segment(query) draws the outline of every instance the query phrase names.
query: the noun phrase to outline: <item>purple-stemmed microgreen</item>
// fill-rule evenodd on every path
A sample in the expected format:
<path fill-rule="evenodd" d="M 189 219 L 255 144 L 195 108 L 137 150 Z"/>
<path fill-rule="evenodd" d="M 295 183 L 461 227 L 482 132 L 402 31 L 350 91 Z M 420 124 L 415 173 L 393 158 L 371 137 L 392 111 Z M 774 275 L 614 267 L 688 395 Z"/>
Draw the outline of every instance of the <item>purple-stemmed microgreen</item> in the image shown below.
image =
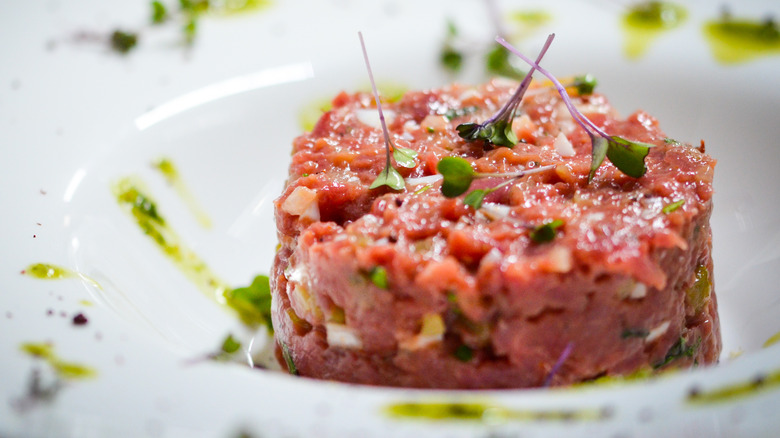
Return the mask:
<path fill-rule="evenodd" d="M 649 148 L 655 146 L 651 144 L 628 140 L 618 136 L 611 136 L 598 127 L 576 108 L 563 85 L 548 71 L 516 49 L 502 38 L 495 39 L 502 45 L 549 79 L 562 97 L 564 103 L 574 119 L 590 136 L 592 144 L 592 159 L 588 179 L 589 183 L 593 178 L 598 168 L 606 157 L 622 172 L 635 178 L 643 176 L 647 170 L 644 161 L 649 152 Z"/>
<path fill-rule="evenodd" d="M 402 190 L 405 186 L 405 182 L 401 174 L 392 166 L 391 157 L 391 148 L 393 151 L 393 156 L 398 164 L 403 167 L 412 168 L 417 165 L 415 159 L 418 153 L 413 150 L 394 146 L 390 138 L 386 123 L 382 109 L 379 95 L 371 69 L 362 33 L 358 32 L 360 42 L 378 112 L 385 142 L 386 158 L 385 168 L 380 173 L 370 186 L 370 190 L 383 186 L 387 186 L 395 190 Z"/>
<path fill-rule="evenodd" d="M 458 125 L 456 129 L 461 137 L 469 141 L 482 140 L 497 146 L 513 147 L 518 141 L 517 137 L 512 128 L 512 121 L 517 108 L 520 104 L 525 93 L 530 85 L 535 67 L 532 66 L 515 92 L 499 111 L 490 118 L 482 123 L 466 123 Z M 541 60 L 552 42 L 555 34 L 551 34 L 537 57 L 537 65 Z"/>
<path fill-rule="evenodd" d="M 554 376 L 558 373 L 565 362 L 569 357 L 573 350 L 573 343 L 569 342 L 566 346 L 546 377 L 543 383 L 543 387 L 549 387 L 552 382 Z"/>
<path fill-rule="evenodd" d="M 555 168 L 555 165 L 542 166 L 530 169 L 526 169 L 514 172 L 500 173 L 484 173 L 474 171 L 469 162 L 464 158 L 448 156 L 441 159 L 437 164 L 437 171 L 443 176 L 443 180 L 441 189 L 442 193 L 445 197 L 453 198 L 467 192 L 474 179 L 492 177 L 504 177 L 510 179 L 494 187 L 485 189 L 476 189 L 466 194 L 463 201 L 466 205 L 470 205 L 475 209 L 479 209 L 486 195 L 499 189 L 509 184 L 517 178 L 530 174 L 541 172 Z"/>

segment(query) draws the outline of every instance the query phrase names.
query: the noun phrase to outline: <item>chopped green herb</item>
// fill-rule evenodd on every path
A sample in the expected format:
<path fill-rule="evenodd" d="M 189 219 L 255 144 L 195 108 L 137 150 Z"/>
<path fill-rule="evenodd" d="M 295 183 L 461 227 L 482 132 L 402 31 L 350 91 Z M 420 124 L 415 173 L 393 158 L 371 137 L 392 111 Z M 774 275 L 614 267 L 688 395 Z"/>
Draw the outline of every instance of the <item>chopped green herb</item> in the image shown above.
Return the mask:
<path fill-rule="evenodd" d="M 464 123 L 457 126 L 456 128 L 460 137 L 470 141 L 482 140 L 489 144 L 497 146 L 513 147 L 518 141 L 513 129 L 512 128 L 512 123 L 515 113 L 521 102 L 524 94 L 530 85 L 535 68 L 533 66 L 526 75 L 515 92 L 498 112 L 487 120 L 481 123 Z M 555 35 L 551 34 L 547 39 L 536 60 L 540 62 L 549 47 Z"/>
<path fill-rule="evenodd" d="M 555 219 L 555 220 L 545 223 L 534 228 L 530 233 L 530 237 L 534 242 L 539 243 L 544 243 L 552 241 L 556 237 L 557 229 L 564 225 L 563 221 L 559 219 Z"/>
<path fill-rule="evenodd" d="M 454 355 L 457 359 L 463 362 L 469 362 L 473 358 L 474 354 L 472 349 L 466 345 L 460 345 L 455 349 Z"/>
<path fill-rule="evenodd" d="M 246 324 L 253 327 L 261 325 L 265 325 L 271 334 L 273 331 L 273 327 L 271 321 L 271 297 L 269 279 L 266 275 L 257 275 L 249 286 L 225 291 L 224 294 L 227 304 L 237 311 L 242 321 Z"/>
<path fill-rule="evenodd" d="M 151 2 L 152 12 L 151 22 L 154 24 L 162 23 L 167 20 L 168 16 L 167 10 L 165 6 L 162 2 L 156 0 Z"/>
<path fill-rule="evenodd" d="M 708 303 L 711 295 L 712 285 L 710 278 L 709 271 L 705 265 L 699 265 L 695 271 L 694 282 L 692 286 L 686 290 L 686 304 L 692 308 L 697 313 L 702 310 L 704 306 Z"/>
<path fill-rule="evenodd" d="M 389 285 L 387 276 L 387 272 L 385 268 L 381 266 L 374 266 L 369 273 L 369 278 L 373 284 L 377 287 L 381 289 L 388 289 Z"/>
<path fill-rule="evenodd" d="M 191 14 L 187 20 L 182 28 L 183 35 L 187 44 L 193 44 L 197 31 L 197 18 L 195 14 Z"/>
<path fill-rule="evenodd" d="M 293 375 L 298 375 L 298 371 L 287 345 L 285 342 L 280 340 L 279 343 L 282 351 L 282 355 L 284 360 L 287 367 L 288 372 Z"/>
<path fill-rule="evenodd" d="M 463 59 L 463 54 L 447 43 L 443 48 L 440 55 L 440 61 L 442 65 L 447 70 L 454 72 L 458 72 L 462 69 Z"/>
<path fill-rule="evenodd" d="M 636 338 L 644 338 L 649 335 L 649 331 L 644 329 L 624 329 L 621 335 L 621 339 Z"/>
<path fill-rule="evenodd" d="M 653 365 L 653 369 L 658 369 L 684 357 L 688 357 L 690 358 L 694 357 L 698 349 L 701 339 L 698 339 L 696 343 L 692 345 L 686 345 L 686 340 L 681 336 L 678 341 L 669 349 L 664 359 L 661 361 Z"/>
<path fill-rule="evenodd" d="M 574 78 L 573 85 L 576 88 L 579 95 L 588 95 L 592 94 L 594 90 L 597 85 L 597 81 L 595 77 L 591 74 L 585 74 Z"/>
<path fill-rule="evenodd" d="M 679 200 L 672 203 L 668 204 L 662 208 L 662 212 L 666 214 L 670 213 L 677 210 L 678 209 L 682 206 L 683 206 L 685 202 L 684 198 Z"/>
<path fill-rule="evenodd" d="M 455 118 L 467 115 L 476 112 L 479 108 L 476 106 L 469 106 L 461 108 L 452 108 L 441 114 L 445 116 L 450 121 Z"/>
<path fill-rule="evenodd" d="M 221 347 L 221 351 L 228 354 L 232 354 L 239 350 L 241 346 L 240 341 L 237 341 L 230 333 L 224 340 Z"/>
<path fill-rule="evenodd" d="M 138 37 L 136 33 L 127 32 L 119 30 L 115 30 L 111 35 L 110 40 L 112 49 L 120 53 L 125 54 L 127 53 L 137 45 Z"/>

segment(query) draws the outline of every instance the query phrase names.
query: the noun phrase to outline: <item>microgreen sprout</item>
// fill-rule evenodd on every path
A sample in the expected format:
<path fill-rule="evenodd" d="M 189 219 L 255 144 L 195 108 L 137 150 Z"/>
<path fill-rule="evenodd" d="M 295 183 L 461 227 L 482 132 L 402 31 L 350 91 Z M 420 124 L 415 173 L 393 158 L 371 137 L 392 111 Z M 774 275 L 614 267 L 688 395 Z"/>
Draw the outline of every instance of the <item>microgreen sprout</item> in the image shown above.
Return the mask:
<path fill-rule="evenodd" d="M 386 160 L 385 167 L 380 173 L 370 186 L 370 190 L 383 186 L 387 186 L 395 190 L 402 190 L 405 186 L 405 182 L 401 174 L 392 166 L 391 159 L 391 148 L 393 151 L 393 156 L 398 164 L 403 167 L 412 168 L 416 166 L 415 159 L 418 153 L 411 149 L 395 147 L 391 141 L 382 109 L 378 91 L 374 79 L 370 65 L 362 33 L 358 32 L 363 54 L 367 69 L 368 74 L 376 104 L 384 137 L 386 153 Z"/>
<path fill-rule="evenodd" d="M 489 177 L 506 177 L 510 179 L 494 187 L 485 189 L 477 189 L 470 192 L 464 197 L 464 203 L 471 206 L 475 209 L 479 209 L 486 195 L 499 189 L 509 184 L 515 179 L 530 174 L 553 169 L 555 165 L 542 166 L 535 168 L 522 170 L 517 172 L 499 173 L 484 173 L 474 171 L 469 162 L 463 158 L 449 156 L 441 159 L 437 165 L 437 172 L 443 175 L 443 180 L 441 189 L 443 196 L 451 198 L 459 196 L 467 191 L 474 179 Z"/>
<path fill-rule="evenodd" d="M 493 145 L 511 147 L 516 144 L 518 140 L 512 128 L 512 121 L 517 108 L 521 103 L 523 96 L 530 85 L 535 67 L 533 65 L 515 92 L 499 111 L 493 116 L 484 122 L 479 124 L 475 123 L 466 123 L 458 125 L 456 129 L 461 137 L 470 141 L 483 140 Z M 555 34 L 551 34 L 537 57 L 537 63 L 541 60 L 552 42 Z"/>
<path fill-rule="evenodd" d="M 453 21 L 448 20 L 447 25 L 447 36 L 440 55 L 440 61 L 443 67 L 451 72 L 456 73 L 461 70 L 463 62 L 463 53 L 454 47 L 453 41 L 458 35 L 458 30 Z"/>
<path fill-rule="evenodd" d="M 574 119 L 590 136 L 592 145 L 592 159 L 588 179 L 589 183 L 593 178 L 598 168 L 606 157 L 621 171 L 627 175 L 636 178 L 643 176 L 647 170 L 644 161 L 650 150 L 654 145 L 646 143 L 628 140 L 618 136 L 609 135 L 591 121 L 575 107 L 564 86 L 548 71 L 532 60 L 521 53 L 502 38 L 498 36 L 497 41 L 513 53 L 522 59 L 549 79 L 562 97 L 564 103 Z"/>
<path fill-rule="evenodd" d="M 552 382 L 554 375 L 560 371 L 560 369 L 571 354 L 573 349 L 573 343 L 569 342 L 566 346 L 546 377 L 543 384 L 543 387 L 548 387 Z"/>

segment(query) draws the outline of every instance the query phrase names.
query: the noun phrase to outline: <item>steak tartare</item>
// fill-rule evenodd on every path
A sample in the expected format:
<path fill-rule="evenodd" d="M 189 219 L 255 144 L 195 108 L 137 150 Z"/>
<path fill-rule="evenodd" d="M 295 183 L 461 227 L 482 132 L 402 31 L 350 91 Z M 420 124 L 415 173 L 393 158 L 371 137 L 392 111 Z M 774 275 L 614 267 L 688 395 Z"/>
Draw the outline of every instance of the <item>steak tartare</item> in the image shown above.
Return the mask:
<path fill-rule="evenodd" d="M 602 94 L 573 94 L 572 101 L 594 124 L 613 135 L 654 145 L 645 159 L 647 171 L 641 178 L 628 177 L 608 161 L 599 167 L 590 183 L 591 140 L 567 110 L 562 99 L 548 83 L 534 82 L 522 101 L 511 126 L 519 141 L 512 149 L 462 139 L 455 128 L 462 123 L 488 119 L 512 94 L 518 83 L 500 79 L 476 86 L 453 84 L 440 89 L 410 92 L 383 107 L 393 145 L 417 152 L 414 168 L 398 168 L 406 184 L 402 190 L 369 187 L 385 166 L 385 144 L 374 101 L 369 93 L 338 94 L 312 131 L 295 139 L 287 186 L 274 205 L 280 245 L 272 269 L 272 315 L 280 364 L 302 376 L 364 384 L 430 388 L 511 388 L 565 385 L 599 378 L 718 362 L 721 345 L 711 254 L 712 179 L 715 162 L 703 148 L 668 139 L 652 116 L 640 111 L 621 119 Z M 493 189 L 508 180 L 500 174 L 547 166 L 552 168 L 520 177 L 486 195 L 479 209 L 443 195 L 437 163 L 447 156 L 464 158 L 483 177 L 473 182 L 472 189 Z"/>

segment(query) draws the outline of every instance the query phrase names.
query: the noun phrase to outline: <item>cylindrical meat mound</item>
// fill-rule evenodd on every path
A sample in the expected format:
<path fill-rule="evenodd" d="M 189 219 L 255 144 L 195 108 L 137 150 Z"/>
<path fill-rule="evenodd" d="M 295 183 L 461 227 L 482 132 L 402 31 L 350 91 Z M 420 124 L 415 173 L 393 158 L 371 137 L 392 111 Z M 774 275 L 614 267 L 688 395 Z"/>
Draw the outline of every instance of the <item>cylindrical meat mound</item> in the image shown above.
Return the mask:
<path fill-rule="evenodd" d="M 289 180 L 275 207 L 280 246 L 272 271 L 273 317 L 279 362 L 303 376 L 363 384 L 427 388 L 515 388 L 564 385 L 610 376 L 716 363 L 721 347 L 711 254 L 712 177 L 715 161 L 699 147 L 668 139 L 654 118 L 640 111 L 622 120 L 600 94 L 573 96 L 576 106 L 607 133 L 654 145 L 646 159 L 647 173 L 638 179 L 625 175 L 607 161 L 588 183 L 591 154 L 590 136 L 572 120 L 555 89 L 535 82 L 514 117 L 513 128 L 520 142 L 512 148 L 490 146 L 481 141 L 468 142 L 458 136 L 457 124 L 486 120 L 507 100 L 518 84 L 500 79 L 478 86 L 451 85 L 440 90 L 412 92 L 383 106 L 393 145 L 417 151 L 415 168 L 396 167 L 406 180 L 406 189 L 368 188 L 385 166 L 385 147 L 375 105 L 370 94 L 338 95 L 312 131 L 295 139 Z M 553 169 L 524 176 L 487 195 L 477 211 L 459 198 L 443 197 L 435 166 L 445 156 L 465 157 L 477 172 L 490 175 L 555 164 Z M 471 189 L 490 189 L 508 180 L 506 176 L 476 179 Z"/>

